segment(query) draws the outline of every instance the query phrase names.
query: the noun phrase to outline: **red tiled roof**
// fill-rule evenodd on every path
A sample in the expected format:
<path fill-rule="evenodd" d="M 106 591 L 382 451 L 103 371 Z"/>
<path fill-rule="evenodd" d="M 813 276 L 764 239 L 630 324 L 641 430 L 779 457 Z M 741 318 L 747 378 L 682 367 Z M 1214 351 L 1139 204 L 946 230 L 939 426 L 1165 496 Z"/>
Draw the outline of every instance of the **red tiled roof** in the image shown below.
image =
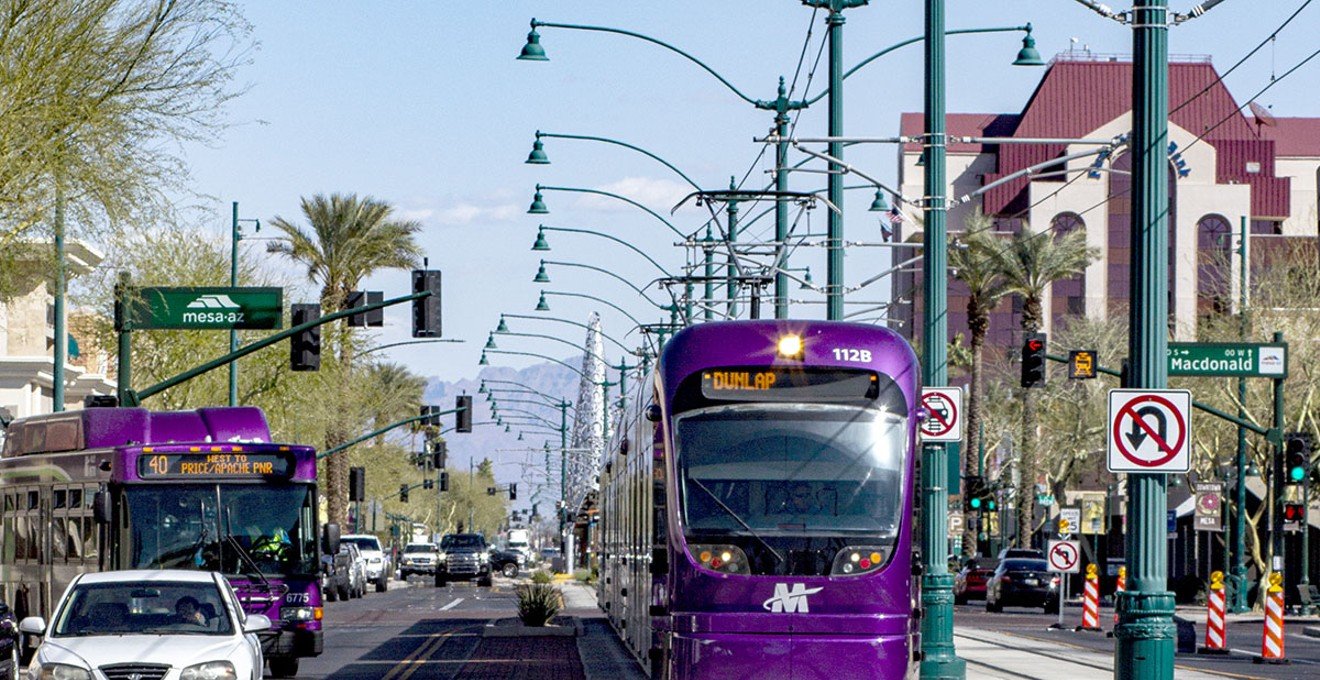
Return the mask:
<path fill-rule="evenodd" d="M 1275 118 L 1275 125 L 1259 125 L 1260 138 L 1274 141 L 1276 155 L 1282 157 L 1320 157 L 1320 118 Z"/>

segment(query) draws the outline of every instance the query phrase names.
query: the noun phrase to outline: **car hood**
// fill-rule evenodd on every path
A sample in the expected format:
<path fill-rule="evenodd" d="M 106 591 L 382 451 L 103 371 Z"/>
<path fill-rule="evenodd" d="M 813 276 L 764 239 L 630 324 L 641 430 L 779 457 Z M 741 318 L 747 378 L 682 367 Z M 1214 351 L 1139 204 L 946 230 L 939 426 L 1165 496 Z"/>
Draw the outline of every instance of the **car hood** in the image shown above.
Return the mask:
<path fill-rule="evenodd" d="M 171 635 L 104 635 L 96 636 L 48 639 L 41 644 L 38 657 L 42 663 L 63 663 L 88 668 L 94 668 L 109 664 L 131 662 L 164 664 L 181 668 L 197 663 L 235 658 L 244 641 L 240 636 Z"/>

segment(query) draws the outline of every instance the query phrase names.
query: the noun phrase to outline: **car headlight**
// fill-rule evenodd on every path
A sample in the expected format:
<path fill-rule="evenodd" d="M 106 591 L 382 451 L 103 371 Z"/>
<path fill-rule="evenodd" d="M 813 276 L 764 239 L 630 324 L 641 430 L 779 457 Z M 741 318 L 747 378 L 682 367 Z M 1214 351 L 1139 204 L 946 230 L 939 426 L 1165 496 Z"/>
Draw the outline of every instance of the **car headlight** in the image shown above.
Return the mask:
<path fill-rule="evenodd" d="M 232 663 L 225 661 L 212 661 L 184 668 L 180 676 L 180 680 L 235 680 L 237 676 L 235 668 Z"/>
<path fill-rule="evenodd" d="M 281 612 L 281 619 L 284 621 L 300 621 L 321 620 L 322 616 L 322 609 L 319 607 L 284 607 Z"/>
<path fill-rule="evenodd" d="M 378 564 L 382 562 L 384 560 L 380 557 L 372 557 L 374 558 L 370 558 L 370 563 L 374 564 Z"/>
<path fill-rule="evenodd" d="M 38 680 L 93 680 L 90 671 L 71 665 L 54 663 L 40 666 L 37 676 Z"/>

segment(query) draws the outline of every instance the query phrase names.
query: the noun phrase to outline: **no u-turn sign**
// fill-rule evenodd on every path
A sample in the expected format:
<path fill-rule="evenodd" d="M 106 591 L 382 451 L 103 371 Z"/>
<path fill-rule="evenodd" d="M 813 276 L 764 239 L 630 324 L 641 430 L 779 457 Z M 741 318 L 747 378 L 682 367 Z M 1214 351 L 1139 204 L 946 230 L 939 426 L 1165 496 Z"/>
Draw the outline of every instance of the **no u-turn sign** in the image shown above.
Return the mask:
<path fill-rule="evenodd" d="M 1186 472 L 1190 469 L 1190 427 L 1191 395 L 1187 390 L 1160 390 L 1116 389 L 1109 391 L 1108 470 L 1112 472 L 1134 472 L 1157 473 Z"/>

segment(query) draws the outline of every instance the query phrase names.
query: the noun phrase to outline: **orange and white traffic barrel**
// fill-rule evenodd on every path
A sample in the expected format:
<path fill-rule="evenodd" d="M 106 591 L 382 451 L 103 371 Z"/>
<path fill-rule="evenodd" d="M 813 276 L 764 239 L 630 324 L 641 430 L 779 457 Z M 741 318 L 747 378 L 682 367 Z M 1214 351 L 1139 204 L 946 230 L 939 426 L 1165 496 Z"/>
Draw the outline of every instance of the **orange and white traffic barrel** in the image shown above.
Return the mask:
<path fill-rule="evenodd" d="M 1115 611 L 1114 610 L 1113 622 L 1116 627 L 1119 620 L 1119 616 L 1117 610 L 1117 606 L 1120 593 L 1124 592 L 1126 588 L 1126 566 L 1119 566 L 1116 582 L 1116 587 L 1113 599 Z M 1109 637 L 1113 637 L 1113 630 L 1106 634 Z"/>
<path fill-rule="evenodd" d="M 1095 564 L 1087 564 L 1081 626 L 1077 627 L 1077 631 L 1098 631 L 1102 630 L 1099 624 L 1099 593 L 1098 570 Z"/>
<path fill-rule="evenodd" d="M 1213 571 L 1210 576 L 1205 645 L 1197 650 L 1199 654 L 1229 654 L 1226 641 L 1225 599 L 1224 576 L 1222 571 Z"/>
<path fill-rule="evenodd" d="M 1269 577 L 1269 585 L 1266 601 L 1262 643 L 1262 655 L 1252 660 L 1258 663 L 1264 663 L 1283 664 L 1288 662 L 1285 656 L 1284 641 L 1284 600 L 1282 584 L 1283 576 L 1282 572 L 1272 572 Z"/>

